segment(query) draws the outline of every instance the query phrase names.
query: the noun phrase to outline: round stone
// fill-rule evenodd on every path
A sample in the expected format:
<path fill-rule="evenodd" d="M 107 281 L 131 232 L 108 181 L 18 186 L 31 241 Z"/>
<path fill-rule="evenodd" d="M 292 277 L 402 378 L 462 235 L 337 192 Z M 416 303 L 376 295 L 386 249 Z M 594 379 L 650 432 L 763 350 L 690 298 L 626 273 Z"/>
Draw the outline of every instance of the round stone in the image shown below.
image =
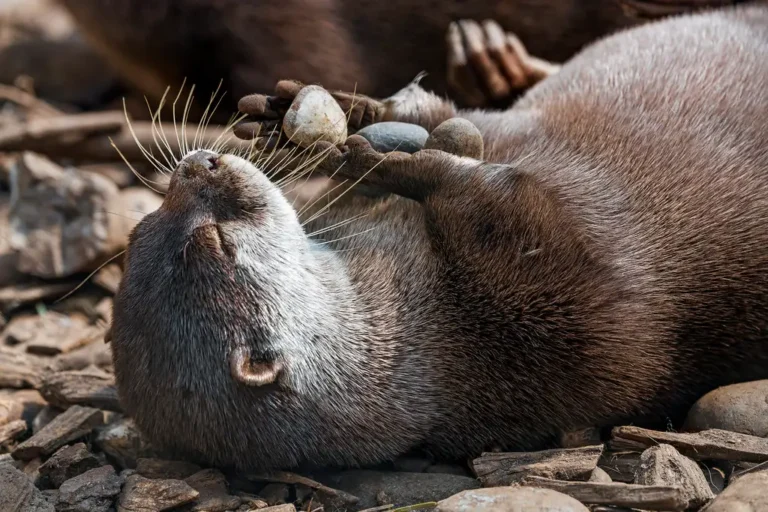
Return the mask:
<path fill-rule="evenodd" d="M 427 130 L 420 126 L 408 123 L 396 122 L 383 122 L 370 125 L 358 131 L 357 134 L 365 138 L 370 143 L 372 148 L 379 152 L 384 153 L 394 151 L 398 151 L 408 153 L 414 153 L 422 149 L 429 136 Z"/>
<path fill-rule="evenodd" d="M 527 512 L 536 511 L 559 512 L 588 512 L 587 508 L 574 498 L 552 490 L 526 487 L 496 487 L 464 491 L 439 502 L 436 511 L 441 512 Z"/>
<path fill-rule="evenodd" d="M 451 118 L 438 125 L 432 132 L 424 145 L 424 149 L 435 149 L 459 156 L 477 159 L 483 159 L 484 145 L 482 136 L 476 126 L 471 122 L 462 118 Z"/>
<path fill-rule="evenodd" d="M 768 437 L 768 379 L 724 386 L 714 390 L 705 395 L 696 402 L 689 412 L 684 426 L 685 430 L 698 431 L 709 429 L 719 429 L 762 437 Z"/>
<path fill-rule="evenodd" d="M 285 115 L 283 122 L 283 131 L 293 143 L 306 148 L 316 142 L 323 141 L 335 144 L 343 144 L 347 137 L 347 120 L 345 114 L 337 102 L 326 90 L 319 86 L 311 85 L 305 87 L 299 91 Z"/>

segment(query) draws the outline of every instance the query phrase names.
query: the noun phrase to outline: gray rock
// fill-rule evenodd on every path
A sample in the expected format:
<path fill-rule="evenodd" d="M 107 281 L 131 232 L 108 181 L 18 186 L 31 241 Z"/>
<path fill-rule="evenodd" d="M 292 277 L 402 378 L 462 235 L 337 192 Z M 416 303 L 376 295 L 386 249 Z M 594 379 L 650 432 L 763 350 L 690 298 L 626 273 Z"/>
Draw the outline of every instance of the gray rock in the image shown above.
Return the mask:
<path fill-rule="evenodd" d="M 472 476 L 472 475 L 468 467 L 464 465 L 454 464 L 435 464 L 428 467 L 425 472 L 428 473 L 445 474 L 449 474 L 463 476 Z"/>
<path fill-rule="evenodd" d="M 425 472 L 431 464 L 431 460 L 424 458 L 402 456 L 404 457 L 399 457 L 393 461 L 393 468 L 397 471 L 418 473 Z"/>
<path fill-rule="evenodd" d="M 671 445 L 662 444 L 648 449 L 642 453 L 639 466 L 636 471 L 635 483 L 642 485 L 678 487 L 682 490 L 690 508 L 698 508 L 710 501 L 714 496 L 701 469 L 696 462 L 682 455 Z"/>
<path fill-rule="evenodd" d="M 443 512 L 581 512 L 588 512 L 587 508 L 577 500 L 566 495 L 555 491 L 544 489 L 520 487 L 496 487 L 464 491 L 439 502 L 436 511 Z"/>
<path fill-rule="evenodd" d="M 713 501 L 707 506 L 703 508 L 700 512 L 763 512 L 768 511 L 768 471 L 760 471 L 754 473 L 748 474 L 738 478 L 733 482 Z"/>
<path fill-rule="evenodd" d="M 613 482 L 609 474 L 599 467 L 596 467 L 592 472 L 588 481 L 593 482 L 601 482 L 608 483 Z"/>
<path fill-rule="evenodd" d="M 342 490 L 360 498 L 355 508 L 363 509 L 381 505 L 391 504 L 395 506 L 403 506 L 444 499 L 464 490 L 477 488 L 481 485 L 476 479 L 468 477 L 444 474 L 389 472 L 366 470 L 351 470 L 328 474 L 319 475 L 316 479 L 329 487 Z"/>
<path fill-rule="evenodd" d="M 697 431 L 711 429 L 720 429 L 762 437 L 768 437 L 768 380 L 761 380 L 725 386 L 712 391 L 699 399 L 689 412 L 684 427 L 687 430 Z"/>
<path fill-rule="evenodd" d="M 395 151 L 410 153 L 415 153 L 423 148 L 429 136 L 427 130 L 420 126 L 408 123 L 396 122 L 382 122 L 370 125 L 358 131 L 356 134 L 365 138 L 375 150 L 384 153 Z"/>
<path fill-rule="evenodd" d="M 54 507 L 38 489 L 34 486 L 32 482 L 25 474 L 14 467 L 10 464 L 0 464 L 0 509 L 4 512 L 54 512 Z"/>
<path fill-rule="evenodd" d="M 112 506 L 114 498 L 120 493 L 122 482 L 112 466 L 103 466 L 88 471 L 66 481 L 60 486 L 56 508 L 57 512 L 107 512 Z"/>

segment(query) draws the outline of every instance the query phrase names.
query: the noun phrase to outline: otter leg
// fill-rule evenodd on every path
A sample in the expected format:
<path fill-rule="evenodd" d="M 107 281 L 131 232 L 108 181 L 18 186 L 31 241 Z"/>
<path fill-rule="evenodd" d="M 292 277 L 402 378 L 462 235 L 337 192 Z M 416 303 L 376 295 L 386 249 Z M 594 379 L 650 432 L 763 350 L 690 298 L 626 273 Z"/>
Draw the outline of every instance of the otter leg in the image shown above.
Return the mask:
<path fill-rule="evenodd" d="M 318 169 L 325 174 L 332 174 L 337 177 L 346 179 L 355 184 L 360 184 L 387 193 L 394 194 L 417 201 L 422 201 L 440 190 L 444 184 L 464 179 L 466 166 L 475 162 L 479 167 L 482 162 L 456 156 L 437 149 L 425 149 L 412 154 L 400 152 L 379 153 L 372 148 L 367 140 L 357 134 L 349 137 L 345 145 L 339 148 L 327 143 L 322 143 L 323 151 L 327 151 L 327 156 Z"/>
<path fill-rule="evenodd" d="M 506 33 L 494 20 L 487 20 L 480 24 L 471 20 L 463 20 L 450 24 L 447 36 L 448 58 L 448 83 L 453 95 L 462 103 L 469 107 L 507 106 L 520 93 L 559 70 L 561 66 L 530 56 L 521 41 L 514 34 Z"/>

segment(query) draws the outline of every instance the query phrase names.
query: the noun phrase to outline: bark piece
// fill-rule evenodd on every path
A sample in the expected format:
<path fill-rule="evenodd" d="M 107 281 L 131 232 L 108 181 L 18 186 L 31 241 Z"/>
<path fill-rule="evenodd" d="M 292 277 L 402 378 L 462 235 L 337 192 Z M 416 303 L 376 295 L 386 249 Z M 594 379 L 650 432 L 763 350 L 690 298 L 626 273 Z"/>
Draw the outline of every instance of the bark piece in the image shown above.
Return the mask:
<path fill-rule="evenodd" d="M 4 512 L 54 512 L 54 506 L 46 500 L 46 499 L 25 474 L 14 467 L 10 464 L 0 464 L 0 509 Z"/>
<path fill-rule="evenodd" d="M 118 288 L 122 277 L 122 270 L 119 265 L 113 263 L 105 266 L 96 273 L 93 278 L 93 283 L 99 286 L 105 290 L 113 294 L 117 293 Z"/>
<path fill-rule="evenodd" d="M 90 434 L 93 428 L 103 423 L 103 413 L 96 409 L 78 406 L 73 406 L 59 415 L 29 439 L 17 447 L 13 452 L 14 457 L 21 460 L 29 460 L 42 455 L 49 455 L 62 446 L 68 443 Z"/>
<path fill-rule="evenodd" d="M 44 278 L 51 278 L 67 276 L 93 268 L 97 261 L 117 252 L 116 244 L 111 232 L 109 209 L 114 203 L 119 192 L 115 184 L 105 178 L 71 169 L 64 169 L 43 157 L 32 153 L 24 153 L 13 170 L 11 176 L 12 203 L 11 207 L 12 247 L 20 253 L 17 266 L 21 272 Z"/>
<path fill-rule="evenodd" d="M 548 489 L 554 490 L 570 496 L 585 504 L 617 506 L 647 510 L 674 511 L 686 510 L 687 502 L 681 489 L 672 487 L 662 486 L 643 486 L 634 484 L 589 482 L 571 482 L 559 480 L 552 480 L 540 477 L 533 476 L 525 479 L 521 483 L 526 486 Z"/>
<path fill-rule="evenodd" d="M 605 451 L 598 462 L 598 466 L 602 469 L 610 476 L 613 481 L 628 483 L 633 483 L 635 474 L 640 462 L 641 452 L 635 451 L 617 452 L 609 451 Z"/>
<path fill-rule="evenodd" d="M 155 455 L 154 451 L 149 443 L 144 439 L 132 420 L 128 418 L 120 418 L 102 429 L 98 434 L 95 441 L 98 447 L 112 458 L 117 461 L 122 468 L 128 468 L 132 469 L 136 467 L 137 459 L 147 457 L 151 457 Z"/>
<path fill-rule="evenodd" d="M 199 492 L 199 496 L 196 502 L 190 509 L 195 512 L 223 512 L 234 509 L 240 506 L 241 502 L 241 498 L 229 494 L 227 484 L 225 477 L 219 470 L 213 469 L 204 469 L 185 479 L 185 482 Z"/>
<path fill-rule="evenodd" d="M 90 453 L 84 443 L 78 443 L 73 445 L 63 447 L 54 453 L 40 468 L 40 474 L 48 478 L 52 485 L 58 488 L 66 481 L 92 469 L 100 467 L 102 463 L 91 453 Z"/>
<path fill-rule="evenodd" d="M 184 461 L 167 460 L 155 458 L 138 458 L 136 466 L 136 472 L 145 478 L 154 479 L 184 479 L 193 475 L 202 469 L 195 464 Z"/>
<path fill-rule="evenodd" d="M 29 326 L 32 334 L 25 344 L 27 352 L 39 355 L 51 356 L 71 351 L 102 339 L 105 329 L 89 325 L 86 319 L 80 315 L 65 315 L 50 311 L 45 314 L 37 317 L 35 322 Z"/>
<path fill-rule="evenodd" d="M 640 465 L 637 470 L 635 478 L 635 483 L 640 485 L 677 487 L 681 489 L 688 504 L 688 508 L 699 508 L 711 500 L 714 496 L 707 482 L 704 474 L 698 464 L 689 458 L 683 456 L 673 447 L 669 445 L 661 445 L 647 449 L 642 453 Z"/>
<path fill-rule="evenodd" d="M 74 405 L 83 405 L 118 412 L 122 411 L 113 376 L 99 370 L 91 369 L 88 370 L 52 373 L 43 378 L 40 392 L 52 405 L 64 408 Z"/>
<path fill-rule="evenodd" d="M 718 497 L 707 506 L 700 511 L 703 512 L 760 512 L 768 510 L 768 471 L 762 471 L 749 474 L 739 478 L 728 486 Z"/>
<path fill-rule="evenodd" d="M 39 387 L 41 380 L 41 375 L 45 367 L 46 362 L 39 357 L 0 347 L 0 387 L 9 388 L 22 388 Z"/>
<path fill-rule="evenodd" d="M 10 422 L 21 419 L 22 415 L 24 411 L 24 407 L 22 403 L 9 396 L 0 397 L 0 426 L 4 425 Z"/>
<path fill-rule="evenodd" d="M 108 465 L 91 469 L 62 483 L 60 487 L 56 507 L 57 512 L 107 512 L 112 505 L 115 497 L 120 493 L 121 481 L 112 466 Z"/>
<path fill-rule="evenodd" d="M 199 496 L 199 492 L 183 481 L 170 479 L 164 480 L 150 480 L 136 474 L 128 477 L 118 503 L 117 512 L 156 512 L 166 510 L 195 501 Z"/>
<path fill-rule="evenodd" d="M 108 111 L 106 112 L 96 112 L 68 115 L 51 116 L 33 119 L 28 122 L 6 127 L 0 130 L 0 150 L 5 150 L 23 145 L 28 141 L 36 141 L 52 139 L 62 136 L 80 138 L 86 135 L 96 133 L 113 133 L 119 130 L 124 123 L 124 113 L 117 111 Z"/>
<path fill-rule="evenodd" d="M 603 450 L 602 445 L 577 448 L 548 450 L 536 452 L 484 453 L 472 462 L 474 470 L 484 487 L 491 487 L 507 485 L 518 482 L 529 476 L 539 476 L 556 479 L 573 480 L 587 480 L 596 466 Z"/>
<path fill-rule="evenodd" d="M 614 428 L 612 432 L 611 447 L 617 449 L 642 449 L 660 444 L 667 444 L 671 445 L 684 455 L 697 460 L 731 460 L 760 463 L 768 460 L 768 439 L 716 429 L 712 429 L 693 434 L 689 433 L 674 433 L 649 430 L 637 427 L 626 426 Z"/>
<path fill-rule="evenodd" d="M 4 425 L 0 426 L 0 448 L 8 446 L 14 441 L 23 436 L 23 434 L 27 432 L 28 428 L 26 421 L 19 419 L 20 420 L 15 420 Z"/>
<path fill-rule="evenodd" d="M 61 371 L 74 371 L 83 370 L 90 366 L 95 366 L 99 368 L 107 368 L 111 367 L 112 359 L 111 347 L 102 340 L 97 340 L 95 342 L 66 354 L 61 354 L 56 357 L 54 365 L 56 370 Z"/>
<path fill-rule="evenodd" d="M 4 312 L 9 312 L 21 306 L 44 300 L 52 299 L 60 297 L 69 292 L 79 284 L 78 281 L 48 282 L 30 278 L 30 280 L 3 287 L 0 291 L 0 309 Z"/>

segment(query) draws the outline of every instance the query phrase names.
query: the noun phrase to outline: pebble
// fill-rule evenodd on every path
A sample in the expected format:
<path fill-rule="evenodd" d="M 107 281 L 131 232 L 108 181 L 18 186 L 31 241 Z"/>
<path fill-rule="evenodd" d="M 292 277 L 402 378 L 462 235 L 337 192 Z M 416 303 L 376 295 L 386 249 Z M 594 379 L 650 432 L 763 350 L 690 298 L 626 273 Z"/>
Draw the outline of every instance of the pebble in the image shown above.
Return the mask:
<path fill-rule="evenodd" d="M 347 122 L 346 115 L 333 97 L 322 87 L 314 85 L 305 87 L 297 94 L 283 120 L 283 130 L 292 142 L 302 147 L 307 147 L 318 141 L 324 141 L 336 144 L 343 144 L 347 137 Z"/>
<path fill-rule="evenodd" d="M 451 118 L 438 125 L 430 134 L 424 145 L 424 149 L 431 149 L 440 150 L 454 155 L 476 159 L 482 159 L 484 151 L 484 144 L 482 136 L 476 126 L 471 122 L 462 118 Z"/>
<path fill-rule="evenodd" d="M 439 502 L 435 512 L 581 512 L 588 512 L 587 508 L 577 500 L 559 492 L 544 489 L 520 487 L 497 487 L 464 491 Z"/>
<path fill-rule="evenodd" d="M 697 431 L 715 428 L 762 437 L 768 437 L 768 379 L 725 386 L 714 390 L 700 398 L 689 412 L 684 426 L 684 430 Z"/>
<path fill-rule="evenodd" d="M 696 462 L 689 458 L 682 455 L 671 445 L 663 444 L 645 450 L 641 455 L 640 464 L 636 472 L 634 483 L 642 485 L 678 487 L 682 490 L 690 508 L 698 508 L 710 501 L 714 496 L 702 470 Z"/>
<path fill-rule="evenodd" d="M 588 481 L 593 482 L 598 482 L 609 483 L 613 481 L 606 471 L 598 467 L 596 467 L 592 472 Z"/>
<path fill-rule="evenodd" d="M 429 136 L 429 134 L 425 128 L 414 124 L 399 122 L 381 122 L 370 125 L 359 130 L 356 134 L 365 138 L 376 151 L 383 153 L 394 151 L 409 153 L 414 153 L 424 148 L 426 142 Z"/>
<path fill-rule="evenodd" d="M 707 506 L 703 508 L 700 512 L 761 512 L 768 511 L 768 471 L 760 471 L 754 473 L 748 474 L 738 478 L 733 482 L 713 501 Z"/>

